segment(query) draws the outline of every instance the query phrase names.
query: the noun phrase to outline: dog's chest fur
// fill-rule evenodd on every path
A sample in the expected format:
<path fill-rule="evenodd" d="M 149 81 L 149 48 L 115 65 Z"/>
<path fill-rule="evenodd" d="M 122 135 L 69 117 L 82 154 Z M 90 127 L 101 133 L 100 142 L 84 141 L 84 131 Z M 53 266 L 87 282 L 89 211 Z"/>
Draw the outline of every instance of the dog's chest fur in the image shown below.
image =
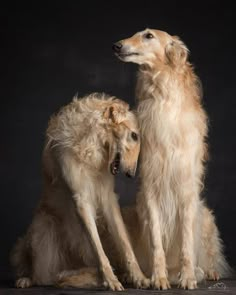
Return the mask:
<path fill-rule="evenodd" d="M 163 240 L 163 246 L 167 250 L 178 232 L 179 214 L 180 207 L 182 203 L 180 191 L 181 181 L 179 177 L 184 168 L 183 158 L 187 158 L 184 154 L 184 142 L 191 140 L 191 136 L 186 130 L 186 125 L 188 127 L 192 120 L 191 115 L 187 114 L 184 118 L 180 112 L 181 106 L 181 100 L 177 98 L 182 95 L 174 89 L 168 89 L 168 95 L 176 97 L 174 100 L 167 97 L 162 97 L 160 92 L 155 94 L 160 97 L 152 97 L 149 91 L 143 92 L 144 99 L 139 102 L 138 109 L 138 117 L 141 128 L 142 140 L 140 173 L 142 179 L 148 179 L 147 185 L 142 181 L 142 191 L 149 198 L 155 198 L 157 206 Z"/>

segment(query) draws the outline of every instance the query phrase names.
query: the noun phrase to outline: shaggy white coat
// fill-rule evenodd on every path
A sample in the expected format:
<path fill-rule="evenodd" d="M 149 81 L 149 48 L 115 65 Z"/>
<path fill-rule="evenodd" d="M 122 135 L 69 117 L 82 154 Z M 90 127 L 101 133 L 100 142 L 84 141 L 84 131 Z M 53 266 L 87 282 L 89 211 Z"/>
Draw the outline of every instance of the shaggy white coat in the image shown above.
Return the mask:
<path fill-rule="evenodd" d="M 128 279 L 136 287 L 146 287 L 150 285 L 140 269 L 132 249 L 121 215 L 117 197 L 114 191 L 114 176 L 118 171 L 118 166 L 132 177 L 135 173 L 140 147 L 138 124 L 135 116 L 129 109 L 128 104 L 116 98 L 96 93 L 80 99 L 75 98 L 70 104 L 62 108 L 57 115 L 52 116 L 48 126 L 45 146 L 43 154 L 43 187 L 42 196 L 31 225 L 24 237 L 18 241 L 12 254 L 12 262 L 15 267 L 17 276 L 16 286 L 24 288 L 33 285 L 47 285 L 56 284 L 60 286 L 89 287 L 105 286 L 112 290 L 124 290 L 113 271 L 109 260 L 104 250 L 97 227 L 101 222 L 102 226 L 106 224 L 110 234 L 106 231 L 105 235 L 110 235 L 115 243 L 115 247 L 118 251 Z"/>

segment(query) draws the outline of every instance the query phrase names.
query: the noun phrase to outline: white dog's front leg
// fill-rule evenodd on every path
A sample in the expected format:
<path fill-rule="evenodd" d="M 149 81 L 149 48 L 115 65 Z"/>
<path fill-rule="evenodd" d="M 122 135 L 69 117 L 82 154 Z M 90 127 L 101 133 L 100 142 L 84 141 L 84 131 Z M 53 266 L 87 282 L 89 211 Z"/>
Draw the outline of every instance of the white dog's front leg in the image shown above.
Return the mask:
<path fill-rule="evenodd" d="M 89 205 L 82 205 L 78 204 L 77 209 L 80 216 L 86 228 L 92 244 L 93 248 L 94 249 L 98 259 L 100 266 L 100 270 L 103 276 L 105 287 L 106 285 L 112 290 L 116 290 L 120 291 L 125 289 L 123 287 L 116 277 L 113 272 L 109 261 L 103 249 L 97 229 L 97 227 L 93 216 L 92 211 Z"/>
<path fill-rule="evenodd" d="M 108 201 L 107 206 L 104 207 L 104 214 L 107 220 L 107 223 L 110 229 L 110 231 L 114 240 L 119 250 L 120 248 L 125 259 L 128 273 L 128 281 L 134 284 L 136 288 L 146 288 L 150 286 L 150 280 L 145 277 L 140 268 L 136 258 L 133 251 L 121 214 L 119 205 L 116 196 L 112 191 L 108 197 Z"/>
<path fill-rule="evenodd" d="M 189 193 L 186 191 L 184 195 L 184 202 L 180 210 L 180 217 L 181 223 L 180 227 L 182 232 L 182 243 L 181 254 L 182 264 L 180 280 L 180 286 L 185 289 L 193 289 L 197 288 L 197 282 L 194 271 L 195 267 L 194 246 L 193 225 L 196 210 L 195 205 L 196 207 L 196 201 L 192 199 L 195 198 L 194 192 L 189 191 Z"/>
<path fill-rule="evenodd" d="M 63 175 L 72 193 L 72 195 L 76 205 L 77 211 L 84 225 L 99 263 L 100 270 L 103 276 L 104 285 L 109 287 L 111 290 L 115 290 L 120 291 L 124 289 L 113 272 L 109 261 L 103 249 L 96 225 L 94 213 L 93 202 L 96 199 L 93 184 L 93 180 L 89 173 L 85 176 L 85 171 L 75 160 L 72 155 L 65 154 L 63 158 L 61 163 L 62 167 Z"/>
<path fill-rule="evenodd" d="M 149 229 L 151 249 L 152 252 L 153 264 L 151 282 L 154 288 L 164 290 L 170 288 L 170 285 L 167 278 L 166 260 L 164 251 L 162 243 L 162 237 L 161 233 L 159 217 L 158 210 L 155 199 L 151 199 L 146 203 L 147 207 L 148 225 L 147 225 Z"/>

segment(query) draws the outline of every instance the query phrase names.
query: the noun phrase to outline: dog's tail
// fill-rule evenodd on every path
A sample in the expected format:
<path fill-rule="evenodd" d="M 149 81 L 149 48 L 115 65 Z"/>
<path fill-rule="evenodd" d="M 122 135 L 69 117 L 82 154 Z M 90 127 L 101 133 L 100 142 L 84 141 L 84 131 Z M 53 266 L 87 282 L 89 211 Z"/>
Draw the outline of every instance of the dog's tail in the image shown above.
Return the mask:
<path fill-rule="evenodd" d="M 219 236 L 218 237 L 218 254 L 215 260 L 215 268 L 217 273 L 219 274 L 219 278 L 231 278 L 235 276 L 235 272 L 234 270 L 229 264 L 225 257 L 224 252 L 224 248 L 223 243 Z"/>
<path fill-rule="evenodd" d="M 203 212 L 204 216 L 203 220 L 204 220 L 203 226 L 205 235 L 202 240 L 205 252 L 205 255 L 202 257 L 201 262 L 203 268 L 206 273 L 207 278 L 215 280 L 221 278 L 230 278 L 234 275 L 234 271 L 228 263 L 225 257 L 224 252 L 224 248 L 222 240 L 221 240 L 219 231 L 216 225 L 215 219 L 212 212 L 205 207 Z"/>
<path fill-rule="evenodd" d="M 94 267 L 84 267 L 77 271 L 64 271 L 58 275 L 58 278 L 56 284 L 57 287 L 66 288 L 66 287 L 83 288 L 99 288 L 104 287 L 101 277 L 99 274 L 98 270 Z"/>

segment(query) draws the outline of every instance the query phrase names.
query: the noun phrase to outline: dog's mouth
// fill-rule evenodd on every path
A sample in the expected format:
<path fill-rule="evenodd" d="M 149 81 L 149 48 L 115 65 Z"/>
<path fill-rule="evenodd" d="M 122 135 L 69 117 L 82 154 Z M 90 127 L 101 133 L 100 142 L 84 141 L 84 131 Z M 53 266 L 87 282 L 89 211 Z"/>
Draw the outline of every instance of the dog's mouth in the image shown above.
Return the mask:
<path fill-rule="evenodd" d="M 119 171 L 120 164 L 120 160 L 121 156 L 120 158 L 120 153 L 116 153 L 116 155 L 114 159 L 110 165 L 110 170 L 113 175 L 114 175 L 118 174 L 120 170 Z"/>
<path fill-rule="evenodd" d="M 114 54 L 120 58 L 124 58 L 132 56 L 137 56 L 140 54 L 136 52 L 121 52 L 117 53 L 117 52 Z"/>

